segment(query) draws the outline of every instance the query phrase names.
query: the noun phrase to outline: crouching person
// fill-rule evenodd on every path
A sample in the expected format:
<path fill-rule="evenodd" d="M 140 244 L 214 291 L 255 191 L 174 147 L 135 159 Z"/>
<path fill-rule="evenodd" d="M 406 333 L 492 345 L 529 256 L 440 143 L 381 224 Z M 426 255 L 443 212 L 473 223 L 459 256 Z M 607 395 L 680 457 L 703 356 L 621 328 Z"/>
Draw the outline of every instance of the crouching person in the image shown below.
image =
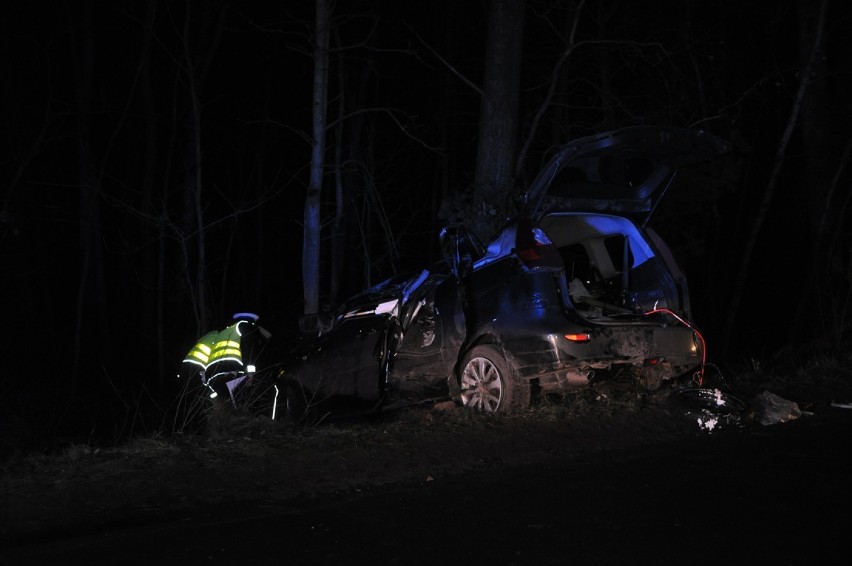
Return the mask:
<path fill-rule="evenodd" d="M 254 376 L 256 358 L 260 350 L 260 342 L 266 333 L 257 325 L 258 315 L 247 312 L 233 314 L 233 324 L 220 331 L 212 331 L 200 338 L 183 360 L 183 375 L 203 387 L 205 394 L 217 404 L 236 407 L 235 395 L 238 388 Z"/>

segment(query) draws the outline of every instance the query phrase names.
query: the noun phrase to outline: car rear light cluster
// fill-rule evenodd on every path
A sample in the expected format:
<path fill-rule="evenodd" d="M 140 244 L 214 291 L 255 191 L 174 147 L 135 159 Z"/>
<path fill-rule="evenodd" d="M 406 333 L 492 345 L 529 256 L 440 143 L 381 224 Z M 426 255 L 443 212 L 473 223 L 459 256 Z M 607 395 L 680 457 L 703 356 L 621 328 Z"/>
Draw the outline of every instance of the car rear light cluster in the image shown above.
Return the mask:
<path fill-rule="evenodd" d="M 528 269 L 562 267 L 562 260 L 560 254 L 548 236 L 542 229 L 521 224 L 518 228 L 515 253 Z"/>
<path fill-rule="evenodd" d="M 703 384 L 703 380 L 706 369 L 706 342 L 701 332 L 692 324 L 678 315 L 678 314 L 671 310 L 666 308 L 656 308 L 644 313 L 645 315 L 649 315 L 661 313 L 668 315 L 674 318 L 682 324 L 692 330 L 694 335 L 700 343 L 701 363 L 699 370 L 696 375 L 696 381 L 699 387 Z"/>

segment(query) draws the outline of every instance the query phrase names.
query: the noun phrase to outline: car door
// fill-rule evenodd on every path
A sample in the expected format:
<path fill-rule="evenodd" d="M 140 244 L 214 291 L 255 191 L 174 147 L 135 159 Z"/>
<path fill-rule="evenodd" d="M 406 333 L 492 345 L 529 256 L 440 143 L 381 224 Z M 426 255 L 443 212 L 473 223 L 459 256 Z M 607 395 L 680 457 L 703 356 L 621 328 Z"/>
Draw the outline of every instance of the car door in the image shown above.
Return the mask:
<path fill-rule="evenodd" d="M 380 376 L 380 368 L 390 327 L 390 320 L 396 307 L 397 300 L 392 298 L 367 305 L 361 305 L 343 314 L 333 332 L 329 346 L 323 353 L 323 383 L 322 390 L 326 395 L 351 397 L 367 401 L 378 401 L 382 392 L 382 380 Z"/>
<path fill-rule="evenodd" d="M 394 330 L 394 339 L 390 342 L 395 348 L 388 378 L 388 392 L 394 401 L 423 399 L 446 394 L 448 369 L 454 361 L 457 349 L 445 350 L 445 345 L 453 343 L 453 324 L 448 326 L 443 317 L 446 311 L 454 311 L 458 308 L 444 300 L 449 288 L 454 285 L 454 278 L 446 274 L 430 274 L 413 293 L 402 302 L 397 326 Z"/>

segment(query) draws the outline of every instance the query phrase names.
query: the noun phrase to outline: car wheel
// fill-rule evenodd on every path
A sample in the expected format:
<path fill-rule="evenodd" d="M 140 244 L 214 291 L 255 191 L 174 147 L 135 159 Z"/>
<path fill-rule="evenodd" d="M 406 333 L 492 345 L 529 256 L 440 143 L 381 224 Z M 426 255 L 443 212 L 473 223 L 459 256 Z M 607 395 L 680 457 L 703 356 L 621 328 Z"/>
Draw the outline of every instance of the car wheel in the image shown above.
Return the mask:
<path fill-rule="evenodd" d="M 489 345 L 481 345 L 475 347 L 465 355 L 461 365 L 460 384 L 460 397 L 463 405 L 484 412 L 490 412 L 504 411 L 516 406 L 516 400 L 520 397 L 517 393 L 518 388 L 513 377 L 508 363 L 497 349 Z"/>

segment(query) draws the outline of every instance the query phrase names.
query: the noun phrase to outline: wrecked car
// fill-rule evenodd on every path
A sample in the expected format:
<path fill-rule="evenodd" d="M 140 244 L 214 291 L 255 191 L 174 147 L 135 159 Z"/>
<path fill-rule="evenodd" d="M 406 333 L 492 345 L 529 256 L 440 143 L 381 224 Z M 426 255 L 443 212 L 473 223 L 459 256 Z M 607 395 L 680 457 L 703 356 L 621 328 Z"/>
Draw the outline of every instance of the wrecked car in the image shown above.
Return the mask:
<path fill-rule="evenodd" d="M 304 316 L 301 325 L 305 336 L 278 377 L 290 416 L 296 418 L 314 408 L 331 413 L 354 409 L 367 411 L 430 399 L 451 398 L 468 407 L 488 412 L 527 407 L 538 397 L 625 375 L 652 390 L 703 368 L 704 340 L 692 324 L 687 280 L 664 241 L 648 225 L 648 220 L 680 168 L 712 159 L 728 151 L 727 142 L 702 131 L 667 127 L 631 127 L 580 139 L 563 146 L 528 187 L 520 211 L 485 245 L 460 223 L 447 226 L 441 232 L 442 261 L 419 272 L 386 280 L 343 303 L 335 312 Z"/>

